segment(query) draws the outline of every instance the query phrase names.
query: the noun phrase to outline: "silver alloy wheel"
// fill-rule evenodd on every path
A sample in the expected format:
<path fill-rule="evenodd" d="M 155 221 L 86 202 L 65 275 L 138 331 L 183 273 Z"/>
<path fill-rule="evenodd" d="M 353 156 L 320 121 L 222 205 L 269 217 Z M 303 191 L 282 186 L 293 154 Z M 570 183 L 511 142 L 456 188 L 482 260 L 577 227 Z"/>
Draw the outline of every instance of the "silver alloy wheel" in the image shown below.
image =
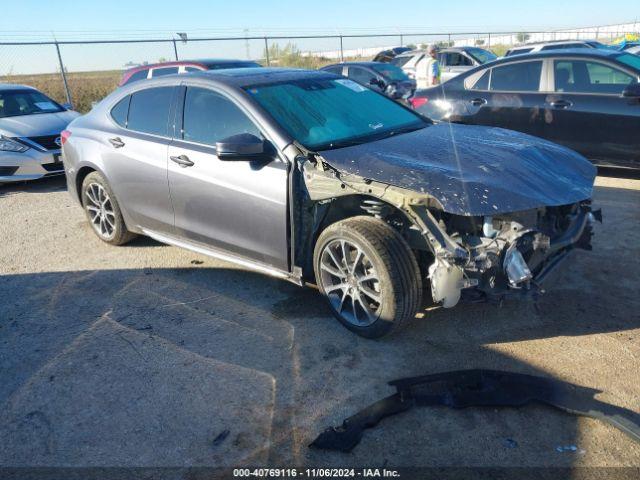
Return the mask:
<path fill-rule="evenodd" d="M 97 234 L 102 238 L 109 240 L 115 235 L 115 215 L 111 200 L 103 186 L 97 183 L 90 183 L 85 190 L 85 196 L 87 200 L 85 207 L 89 215 L 92 226 Z"/>
<path fill-rule="evenodd" d="M 371 261 L 359 246 L 347 240 L 338 239 L 332 241 L 325 245 L 320 257 L 320 277 L 321 285 L 332 306 L 340 316 L 355 326 L 364 327 L 371 325 L 379 318 L 382 304 L 379 279 Z"/>

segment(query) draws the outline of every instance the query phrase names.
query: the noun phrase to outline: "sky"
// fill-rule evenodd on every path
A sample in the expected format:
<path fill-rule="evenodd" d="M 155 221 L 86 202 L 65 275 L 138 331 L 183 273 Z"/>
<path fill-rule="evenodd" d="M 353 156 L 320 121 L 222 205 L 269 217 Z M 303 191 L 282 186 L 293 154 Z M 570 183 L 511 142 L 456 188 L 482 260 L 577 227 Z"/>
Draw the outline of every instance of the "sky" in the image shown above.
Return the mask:
<path fill-rule="evenodd" d="M 4 3 L 0 20 L 0 41 L 63 40 L 127 39 L 138 38 L 171 38 L 177 32 L 187 32 L 190 37 L 216 36 L 330 34 L 343 33 L 446 32 L 547 30 L 631 22 L 639 18 L 638 0 L 564 0 L 541 0 L 522 3 L 511 0 L 447 1 L 404 0 L 400 2 L 374 0 L 364 1 L 332 0 L 313 1 L 293 0 L 272 1 L 246 0 L 207 1 L 203 0 L 80 0 L 21 0 Z M 62 46 L 63 56 L 70 69 L 91 69 L 103 67 L 120 68 L 125 57 L 132 62 L 170 58 L 173 53 L 171 44 L 162 45 L 91 47 Z M 50 47 L 7 47 L 0 45 L 0 74 L 5 74 L 9 68 L 16 72 L 35 67 L 38 58 L 44 71 L 55 67 L 55 51 Z M 219 42 L 215 45 L 183 46 L 185 57 L 198 54 L 200 50 L 221 52 L 221 56 L 260 57 L 263 45 L 259 41 L 243 42 Z M 320 41 L 297 41 L 301 50 L 323 50 L 337 48 L 336 40 Z M 363 46 L 363 40 L 348 40 L 345 48 Z M 366 41 L 375 46 L 388 41 L 379 38 Z"/>

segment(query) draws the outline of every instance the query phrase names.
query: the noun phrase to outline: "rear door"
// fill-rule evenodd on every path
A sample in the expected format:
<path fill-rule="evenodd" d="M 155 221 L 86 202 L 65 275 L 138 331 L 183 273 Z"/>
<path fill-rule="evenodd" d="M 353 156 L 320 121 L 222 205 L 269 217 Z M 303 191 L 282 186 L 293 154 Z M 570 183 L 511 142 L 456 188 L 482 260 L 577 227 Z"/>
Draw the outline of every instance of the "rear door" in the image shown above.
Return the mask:
<path fill-rule="evenodd" d="M 466 94 L 467 114 L 465 118 L 466 123 L 500 127 L 511 129 L 534 135 L 541 136 L 544 111 L 545 94 L 541 90 L 541 83 L 543 79 L 543 60 L 528 60 L 514 62 L 497 66 L 487 70 Z"/>
<path fill-rule="evenodd" d="M 544 126 L 544 137 L 573 149 L 598 163 L 625 166 L 638 166 L 640 159 L 640 104 L 637 98 L 622 97 L 622 92 L 627 85 L 638 81 L 637 75 L 614 64 L 593 59 L 564 57 L 553 59 L 552 78 L 555 92 L 547 97 L 547 121 Z"/>
<path fill-rule="evenodd" d="M 103 134 L 106 147 L 104 162 L 109 181 L 120 203 L 135 224 L 147 229 L 162 232 L 173 232 L 173 213 L 169 197 L 167 178 L 167 155 L 169 142 L 169 119 L 172 115 L 172 106 L 177 87 L 168 86 L 151 88 L 137 91 L 118 102 L 111 110 L 111 117 L 117 128 Z"/>
<path fill-rule="evenodd" d="M 204 87 L 188 86 L 182 88 L 182 95 L 177 113 L 178 125 L 182 123 L 169 150 L 169 182 L 172 204 L 175 211 L 175 224 L 178 235 L 194 243 L 247 258 L 288 272 L 288 212 L 287 207 L 288 165 L 274 152 L 274 161 L 257 163 L 250 161 L 223 161 L 218 158 L 215 146 L 216 142 L 232 135 L 248 133 L 265 138 L 246 110 L 219 92 Z"/>

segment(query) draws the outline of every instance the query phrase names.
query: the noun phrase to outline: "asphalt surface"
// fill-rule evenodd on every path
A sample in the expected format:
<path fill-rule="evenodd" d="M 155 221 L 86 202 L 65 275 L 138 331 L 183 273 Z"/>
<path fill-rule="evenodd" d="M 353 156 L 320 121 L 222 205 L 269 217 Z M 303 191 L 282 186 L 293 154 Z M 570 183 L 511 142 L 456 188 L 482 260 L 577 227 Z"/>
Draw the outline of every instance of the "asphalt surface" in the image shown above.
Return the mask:
<path fill-rule="evenodd" d="M 141 238 L 124 247 L 107 246 L 93 235 L 80 208 L 70 199 L 60 178 L 0 188 L 0 466 L 236 466 L 240 465 L 479 466 L 640 466 L 640 445 L 611 426 L 544 407 L 450 410 L 442 407 L 418 409 L 382 421 L 349 455 L 307 448 L 318 433 L 393 391 L 385 382 L 398 378 L 464 368 L 492 368 L 550 376 L 604 391 L 597 398 L 640 412 L 640 180 L 598 178 L 594 201 L 603 208 L 604 224 L 596 227 L 593 252 L 575 252 L 549 281 L 546 295 L 536 303 L 509 302 L 501 308 L 489 305 L 461 305 L 452 310 L 430 310 L 397 335 L 376 342 L 358 338 L 333 319 L 316 292 L 244 270 L 223 262 Z"/>

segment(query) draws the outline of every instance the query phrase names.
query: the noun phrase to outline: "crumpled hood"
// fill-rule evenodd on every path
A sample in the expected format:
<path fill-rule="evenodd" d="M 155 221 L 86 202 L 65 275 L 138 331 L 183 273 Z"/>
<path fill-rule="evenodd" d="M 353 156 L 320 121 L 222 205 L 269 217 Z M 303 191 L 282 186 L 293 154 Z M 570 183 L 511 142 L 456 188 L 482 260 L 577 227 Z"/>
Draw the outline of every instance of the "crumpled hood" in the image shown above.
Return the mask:
<path fill-rule="evenodd" d="M 28 137 L 53 135 L 58 134 L 67 127 L 71 121 L 80 115 L 77 111 L 65 111 L 63 112 L 47 113 L 0 118 L 0 134 L 10 137 Z"/>
<path fill-rule="evenodd" d="M 513 212 L 546 206 L 555 206 L 574 203 L 591 197 L 596 168 L 578 153 L 556 144 L 528 135 L 506 129 L 441 123 L 416 131 L 364 144 L 319 152 L 331 166 L 341 171 L 434 196 L 446 212 L 461 215 L 474 216 Z"/>

